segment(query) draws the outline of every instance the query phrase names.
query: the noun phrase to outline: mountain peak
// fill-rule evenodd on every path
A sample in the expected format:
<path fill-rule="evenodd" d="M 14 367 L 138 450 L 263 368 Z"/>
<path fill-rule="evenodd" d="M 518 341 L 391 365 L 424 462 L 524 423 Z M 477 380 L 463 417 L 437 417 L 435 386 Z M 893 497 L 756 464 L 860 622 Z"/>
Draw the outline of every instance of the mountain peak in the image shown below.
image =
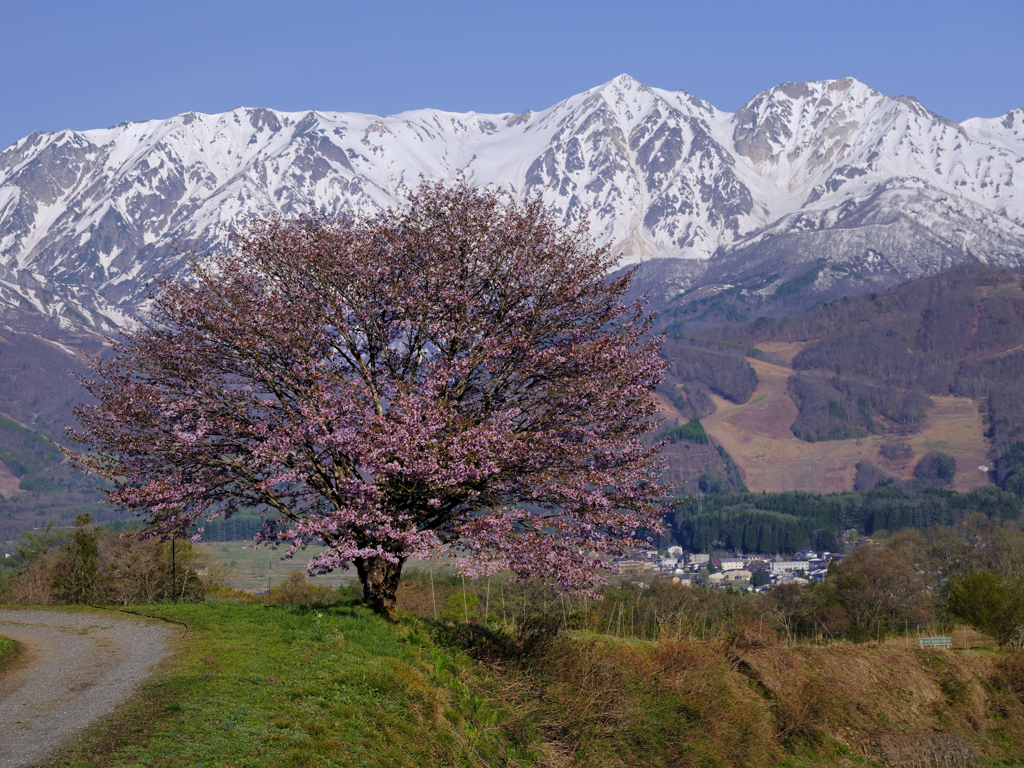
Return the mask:
<path fill-rule="evenodd" d="M 422 179 L 448 179 L 460 171 L 476 184 L 502 187 L 521 198 L 538 194 L 567 220 L 587 219 L 596 240 L 630 263 L 649 257 L 682 257 L 692 265 L 722 263 L 765 242 L 765 254 L 798 252 L 797 239 L 828 241 L 831 229 L 842 230 L 828 252 L 818 241 L 806 251 L 839 263 L 860 264 L 869 249 L 891 259 L 876 281 L 912 277 L 922 257 L 858 228 L 856 216 L 907 220 L 897 199 L 920 201 L 916 231 L 943 230 L 933 249 L 949 262 L 983 256 L 1000 263 L 1024 253 L 1024 197 L 1016 171 L 1024 156 L 1024 109 L 990 120 L 967 121 L 955 131 L 915 102 L 887 98 L 853 78 L 781 84 L 758 95 L 735 113 L 724 113 L 685 92 L 650 88 L 626 73 L 537 113 L 492 115 L 424 109 L 388 116 L 243 107 L 214 116 L 191 112 L 169 119 L 76 133 L 33 134 L 0 153 L 0 311 L 26 306 L 72 318 L 128 318 L 142 306 L 152 278 L 187 269 L 182 251 L 206 252 L 220 247 L 226 233 L 256 215 L 324 210 L 330 213 L 367 212 L 399 204 L 402 190 Z M 693 265 L 684 271 L 690 281 L 710 267 Z M 47 288 L 35 288 L 35 274 L 47 277 Z"/>

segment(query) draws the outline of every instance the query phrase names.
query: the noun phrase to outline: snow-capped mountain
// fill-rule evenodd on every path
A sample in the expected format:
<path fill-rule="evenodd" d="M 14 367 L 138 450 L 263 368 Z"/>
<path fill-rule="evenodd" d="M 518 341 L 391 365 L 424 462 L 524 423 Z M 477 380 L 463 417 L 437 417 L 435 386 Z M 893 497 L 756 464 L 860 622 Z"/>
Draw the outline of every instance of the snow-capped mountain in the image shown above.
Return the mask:
<path fill-rule="evenodd" d="M 402 190 L 425 178 L 452 178 L 460 172 L 474 184 L 502 186 L 518 197 L 539 194 L 567 218 L 588 217 L 595 235 L 627 264 L 659 258 L 657 268 L 645 270 L 658 300 L 702 281 L 726 284 L 745 275 L 774 274 L 780 280 L 806 269 L 805 262 L 826 263 L 815 286 L 822 292 L 873 289 L 944 269 L 964 259 L 1017 266 L 1024 263 L 1024 109 L 994 119 L 944 120 L 910 97 L 889 98 L 852 79 L 781 85 L 757 96 L 735 113 L 726 113 L 682 91 L 651 89 L 624 75 L 540 112 L 492 115 L 421 110 L 390 116 L 241 108 L 219 115 L 194 114 L 83 132 L 32 133 L 0 153 L 0 304 L 8 321 L 35 317 L 67 329 L 125 324 L 139 310 L 151 278 L 186 268 L 185 251 L 208 252 L 251 216 L 270 213 L 367 211 L 400 203 Z"/>

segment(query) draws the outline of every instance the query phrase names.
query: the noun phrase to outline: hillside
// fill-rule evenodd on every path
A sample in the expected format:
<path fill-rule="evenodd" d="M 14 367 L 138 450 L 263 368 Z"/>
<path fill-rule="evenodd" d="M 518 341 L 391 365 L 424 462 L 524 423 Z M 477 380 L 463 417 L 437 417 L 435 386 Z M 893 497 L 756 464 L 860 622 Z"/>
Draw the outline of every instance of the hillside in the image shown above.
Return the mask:
<path fill-rule="evenodd" d="M 0 337 L 0 548 L 11 551 L 2 543 L 16 538 L 17 531 L 36 526 L 47 520 L 66 525 L 80 512 L 90 511 L 98 520 L 113 520 L 114 512 L 101 506 L 96 480 L 72 469 L 55 445 L 70 445 L 64 427 L 74 422 L 73 410 L 86 394 L 71 374 L 87 374 L 88 370 L 82 351 L 96 352 L 101 349 L 99 340 L 92 336 L 74 335 L 64 332 L 54 334 L 59 341 L 52 341 L 27 330 L 20 332 L 8 330 Z"/>
<path fill-rule="evenodd" d="M 740 290 L 699 298 L 683 297 L 658 317 L 670 338 L 665 353 L 676 358 L 665 384 L 683 415 L 700 417 L 708 434 L 736 460 L 749 487 L 768 490 L 799 489 L 822 492 L 853 488 L 858 481 L 857 464 L 863 471 L 860 482 L 915 479 L 964 490 L 991 482 L 1007 488 L 1022 466 L 1024 431 L 1024 392 L 1018 384 L 1024 369 L 1024 293 L 1021 275 L 986 267 L 964 267 L 885 291 L 840 299 L 804 312 L 783 315 L 790 297 L 808 296 L 797 290 L 784 301 L 759 299 L 752 291 Z M 921 463 L 954 460 L 956 473 L 938 479 Z M 701 362 L 687 370 L 686 358 Z"/>
<path fill-rule="evenodd" d="M 742 469 L 745 483 L 753 491 L 801 490 L 816 493 L 828 493 L 854 489 L 858 463 L 869 461 L 881 468 L 886 476 L 911 481 L 916 463 L 930 450 L 939 450 L 956 458 L 956 474 L 949 486 L 952 490 L 965 491 L 990 484 L 987 471 L 979 468 L 989 461 L 982 415 L 975 401 L 954 396 L 934 397 L 916 431 L 903 437 L 901 442 L 910 448 L 891 461 L 881 454 L 892 438 L 883 434 L 844 439 L 807 442 L 794 435 L 793 428 L 801 414 L 790 395 L 789 384 L 794 375 L 792 368 L 752 358 L 748 361 L 758 377 L 758 387 L 748 401 L 738 405 L 712 393 L 715 412 L 701 421 L 707 433 L 728 452 Z M 768 343 L 761 348 L 769 354 L 776 348 Z"/>

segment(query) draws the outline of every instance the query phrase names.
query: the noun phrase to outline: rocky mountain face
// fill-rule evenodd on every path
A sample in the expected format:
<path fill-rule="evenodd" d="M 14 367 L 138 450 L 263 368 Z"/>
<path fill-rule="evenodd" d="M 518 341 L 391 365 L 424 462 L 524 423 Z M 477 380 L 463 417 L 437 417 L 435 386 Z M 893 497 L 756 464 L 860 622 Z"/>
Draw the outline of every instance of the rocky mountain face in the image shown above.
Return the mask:
<path fill-rule="evenodd" d="M 1024 265 L 1024 109 L 994 119 L 944 120 L 909 97 L 889 98 L 852 79 L 784 84 L 757 96 L 735 113 L 726 113 L 686 93 L 649 88 L 624 75 L 537 113 L 491 115 L 420 110 L 389 116 L 241 108 L 219 115 L 192 114 L 83 132 L 33 133 L 0 153 L 0 306 L 5 325 L 69 345 L 76 334 L 124 325 L 142 308 L 152 278 L 188 268 L 186 252 L 206 253 L 253 215 L 319 210 L 364 212 L 400 203 L 403 187 L 462 173 L 471 183 L 503 187 L 519 198 L 539 194 L 568 219 L 588 218 L 595 238 L 621 257 L 622 266 L 643 262 L 641 281 L 657 304 L 697 286 L 728 286 L 760 276 L 764 292 L 818 264 L 811 291 L 825 298 L 883 288 L 969 260 L 1015 267 Z"/>

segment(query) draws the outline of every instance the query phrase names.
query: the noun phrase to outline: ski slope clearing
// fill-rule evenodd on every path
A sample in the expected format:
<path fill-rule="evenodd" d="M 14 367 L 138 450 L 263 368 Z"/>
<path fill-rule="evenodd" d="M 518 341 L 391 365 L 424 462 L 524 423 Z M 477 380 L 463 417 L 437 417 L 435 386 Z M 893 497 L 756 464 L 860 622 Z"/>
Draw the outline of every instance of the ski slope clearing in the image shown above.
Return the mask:
<path fill-rule="evenodd" d="M 955 457 L 958 470 L 949 488 L 958 491 L 966 491 L 989 484 L 988 475 L 978 467 L 989 465 L 982 417 L 974 400 L 953 396 L 933 396 L 934 405 L 928 409 L 924 425 L 917 433 L 902 438 L 913 450 L 913 456 L 903 461 L 890 462 L 880 456 L 879 449 L 892 436 L 876 435 L 868 437 L 810 443 L 797 439 L 790 430 L 799 413 L 787 390 L 788 381 L 794 372 L 788 367 L 748 358 L 758 377 L 758 388 L 748 402 L 738 405 L 712 394 L 716 412 L 702 420 L 704 430 L 724 447 L 744 472 L 744 481 L 751 491 L 781 492 L 791 490 L 825 493 L 853 490 L 857 462 L 864 460 L 873 462 L 887 474 L 898 479 L 911 479 L 916 462 L 929 450 L 937 450 Z M 796 349 L 774 350 L 761 345 L 781 362 L 793 355 Z"/>

